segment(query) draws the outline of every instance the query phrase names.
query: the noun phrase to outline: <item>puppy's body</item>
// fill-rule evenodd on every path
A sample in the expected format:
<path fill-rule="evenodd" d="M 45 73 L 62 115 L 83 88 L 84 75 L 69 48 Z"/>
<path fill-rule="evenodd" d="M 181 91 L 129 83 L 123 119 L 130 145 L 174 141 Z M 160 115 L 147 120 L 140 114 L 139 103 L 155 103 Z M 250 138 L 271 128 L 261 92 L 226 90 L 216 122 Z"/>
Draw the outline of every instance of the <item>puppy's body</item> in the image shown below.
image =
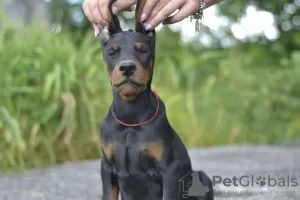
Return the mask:
<path fill-rule="evenodd" d="M 192 172 L 191 162 L 187 150 L 179 137 L 171 126 L 167 118 L 164 103 L 151 91 L 151 86 L 155 57 L 155 31 L 145 32 L 142 27 L 141 22 L 137 21 L 135 32 L 131 31 L 121 31 L 117 17 L 110 12 L 111 16 L 111 23 L 109 27 L 110 35 L 109 39 L 102 41 L 104 59 L 107 65 L 109 76 L 113 91 L 113 102 L 103 123 L 101 129 L 101 148 L 103 155 L 101 163 L 101 174 L 103 186 L 103 200 L 117 200 L 120 193 L 122 200 L 179 200 L 183 199 L 192 200 L 213 200 L 213 191 L 210 179 L 205 173 L 200 173 L 199 178 L 204 185 L 209 187 L 210 191 L 205 196 L 199 197 L 191 197 L 183 196 L 184 192 L 181 188 L 180 183 L 180 179 Z M 137 16 L 140 16 L 139 11 L 141 11 L 141 1 L 137 2 Z M 188 175 L 185 181 L 190 182 L 193 178 Z"/>
<path fill-rule="evenodd" d="M 122 200 L 161 200 L 164 194 L 165 199 L 176 200 L 180 196 L 179 191 L 179 179 L 191 171 L 191 163 L 187 151 L 182 142 L 170 125 L 167 119 L 163 102 L 159 99 L 160 108 L 157 117 L 150 123 L 136 127 L 125 127 L 117 122 L 112 115 L 110 110 L 103 124 L 101 131 L 101 140 L 105 156 L 102 160 L 102 167 L 107 170 L 102 173 L 103 182 L 108 182 L 112 181 L 112 187 L 107 185 L 106 190 L 107 197 L 103 199 L 110 199 L 113 192 L 111 188 L 118 188 L 121 192 Z M 141 122 L 151 118 L 156 110 L 157 103 L 156 98 L 151 91 L 146 91 L 139 97 L 143 99 L 141 106 L 145 109 L 138 110 L 134 108 L 129 112 L 135 113 L 136 119 Z M 119 116 L 124 115 L 125 117 L 128 113 L 120 111 Z M 114 109 L 114 103 L 111 108 Z"/>

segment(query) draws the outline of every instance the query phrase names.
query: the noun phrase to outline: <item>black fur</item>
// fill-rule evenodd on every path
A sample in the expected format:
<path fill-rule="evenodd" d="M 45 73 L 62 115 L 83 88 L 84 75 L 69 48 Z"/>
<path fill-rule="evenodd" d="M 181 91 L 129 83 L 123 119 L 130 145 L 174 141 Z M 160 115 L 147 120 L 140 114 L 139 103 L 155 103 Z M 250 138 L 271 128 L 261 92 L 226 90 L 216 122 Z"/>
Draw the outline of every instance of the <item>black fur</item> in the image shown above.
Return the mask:
<path fill-rule="evenodd" d="M 188 152 L 180 138 L 171 126 L 166 115 L 165 105 L 161 99 L 159 99 L 159 109 L 158 114 L 154 120 L 144 125 L 135 127 L 130 127 L 124 126 L 117 122 L 111 113 L 115 113 L 118 119 L 126 123 L 139 123 L 147 121 L 153 117 L 158 106 L 156 97 L 152 91 L 151 86 L 155 57 L 155 30 L 145 31 L 142 23 L 139 19 L 142 6 L 145 1 L 138 0 L 137 4 L 136 19 L 137 19 L 135 31 L 122 31 L 118 18 L 111 11 L 111 6 L 114 1 L 111 1 L 110 6 L 111 22 L 109 26 L 109 37 L 101 42 L 103 49 L 103 56 L 108 68 L 108 72 L 111 73 L 118 67 L 123 60 L 130 60 L 141 63 L 143 69 L 149 70 L 149 78 L 144 90 L 139 93 L 133 101 L 127 101 L 123 99 L 118 91 L 113 90 L 113 101 L 108 113 L 101 127 L 101 148 L 103 155 L 101 163 L 101 174 L 103 186 L 103 200 L 116 200 L 115 195 L 119 190 L 122 200 L 199 200 L 214 200 L 211 179 L 203 172 L 199 173 L 199 178 L 203 184 L 210 188 L 210 192 L 204 197 L 198 197 L 182 198 L 183 192 L 180 188 L 180 179 L 192 171 L 191 163 Z M 133 47 L 137 42 L 142 44 L 142 50 Z M 118 44 L 119 50 L 112 50 L 113 44 Z M 143 145 L 150 146 L 149 148 L 141 148 Z M 158 155 L 156 158 L 149 155 Z"/>

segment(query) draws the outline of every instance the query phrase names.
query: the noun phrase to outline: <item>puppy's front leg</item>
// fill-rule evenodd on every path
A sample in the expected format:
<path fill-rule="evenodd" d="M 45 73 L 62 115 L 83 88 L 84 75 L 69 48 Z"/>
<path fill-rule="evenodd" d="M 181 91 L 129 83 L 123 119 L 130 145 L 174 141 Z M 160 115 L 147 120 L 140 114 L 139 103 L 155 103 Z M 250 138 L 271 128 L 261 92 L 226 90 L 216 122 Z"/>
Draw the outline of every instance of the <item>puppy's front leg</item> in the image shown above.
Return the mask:
<path fill-rule="evenodd" d="M 173 162 L 169 165 L 167 167 L 164 171 L 163 176 L 163 200 L 180 200 L 180 190 L 179 186 L 180 174 L 180 170 L 178 161 L 171 161 Z"/>
<path fill-rule="evenodd" d="M 109 165 L 105 159 L 106 158 L 102 158 L 101 161 L 101 177 L 102 181 L 103 195 L 102 200 L 118 200 L 119 192 L 118 182 L 116 177 L 113 175 L 111 166 Z"/>

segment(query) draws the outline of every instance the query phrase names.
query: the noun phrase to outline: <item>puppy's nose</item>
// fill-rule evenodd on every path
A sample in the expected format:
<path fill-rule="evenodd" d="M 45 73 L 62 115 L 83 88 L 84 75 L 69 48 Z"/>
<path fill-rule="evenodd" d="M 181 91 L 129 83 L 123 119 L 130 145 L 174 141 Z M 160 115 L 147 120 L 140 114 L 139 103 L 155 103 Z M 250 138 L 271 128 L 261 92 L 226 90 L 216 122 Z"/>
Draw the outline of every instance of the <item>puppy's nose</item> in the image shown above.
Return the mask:
<path fill-rule="evenodd" d="M 136 64 L 132 61 L 122 61 L 119 65 L 119 69 L 123 75 L 127 76 L 131 76 L 136 70 Z"/>

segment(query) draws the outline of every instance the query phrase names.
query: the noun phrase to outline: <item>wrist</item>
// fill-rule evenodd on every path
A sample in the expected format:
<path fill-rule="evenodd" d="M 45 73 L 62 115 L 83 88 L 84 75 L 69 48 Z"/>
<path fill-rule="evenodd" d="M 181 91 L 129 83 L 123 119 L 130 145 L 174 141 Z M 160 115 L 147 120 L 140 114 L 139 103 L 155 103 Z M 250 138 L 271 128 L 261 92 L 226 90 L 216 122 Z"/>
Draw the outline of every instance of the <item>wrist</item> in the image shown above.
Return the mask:
<path fill-rule="evenodd" d="M 205 9 L 220 2 L 224 0 L 204 0 L 205 6 L 205 8 L 203 9 Z"/>

